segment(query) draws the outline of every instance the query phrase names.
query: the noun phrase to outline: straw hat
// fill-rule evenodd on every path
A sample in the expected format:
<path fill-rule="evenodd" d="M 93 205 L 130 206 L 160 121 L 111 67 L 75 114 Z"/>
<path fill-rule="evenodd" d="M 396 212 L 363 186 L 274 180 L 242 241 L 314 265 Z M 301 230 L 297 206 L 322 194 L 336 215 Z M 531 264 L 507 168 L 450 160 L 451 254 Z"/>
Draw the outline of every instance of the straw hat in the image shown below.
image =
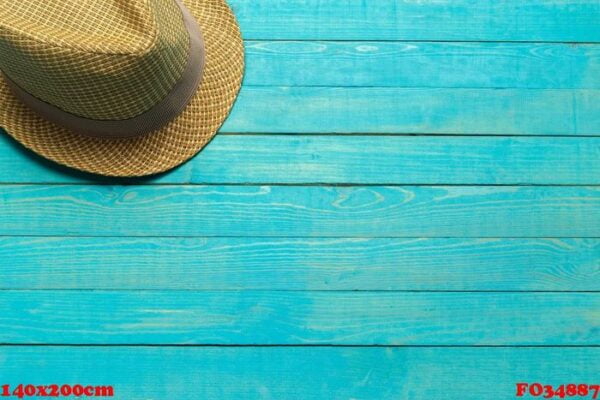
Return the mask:
<path fill-rule="evenodd" d="M 109 176 L 142 176 L 166 171 L 188 160 L 210 141 L 228 114 L 240 87 L 243 73 L 243 43 L 234 15 L 224 0 L 20 0 L 0 3 L 0 126 L 24 146 L 53 161 L 81 170 Z"/>

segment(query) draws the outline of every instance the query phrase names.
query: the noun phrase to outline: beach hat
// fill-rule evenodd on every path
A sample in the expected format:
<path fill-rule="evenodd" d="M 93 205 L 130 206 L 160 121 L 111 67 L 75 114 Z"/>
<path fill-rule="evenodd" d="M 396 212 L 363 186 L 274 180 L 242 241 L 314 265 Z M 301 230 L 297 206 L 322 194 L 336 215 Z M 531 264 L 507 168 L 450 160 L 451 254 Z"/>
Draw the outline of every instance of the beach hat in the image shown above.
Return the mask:
<path fill-rule="evenodd" d="M 166 171 L 188 160 L 206 145 L 215 134 L 227 116 L 240 88 L 243 72 L 243 45 L 238 25 L 232 12 L 224 0 L 19 0 L 0 1 L 0 127 L 23 145 L 44 157 L 64 165 L 88 172 L 111 176 L 144 176 Z"/>

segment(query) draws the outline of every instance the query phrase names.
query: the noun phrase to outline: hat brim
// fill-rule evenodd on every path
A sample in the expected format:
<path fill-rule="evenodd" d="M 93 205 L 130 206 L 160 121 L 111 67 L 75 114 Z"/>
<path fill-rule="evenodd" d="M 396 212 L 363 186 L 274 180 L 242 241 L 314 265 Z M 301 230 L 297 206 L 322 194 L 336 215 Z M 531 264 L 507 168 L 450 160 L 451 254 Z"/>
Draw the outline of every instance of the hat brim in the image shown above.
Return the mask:
<path fill-rule="evenodd" d="M 102 175 L 120 177 L 147 176 L 167 171 L 185 162 L 195 155 L 212 139 L 230 111 L 241 85 L 244 66 L 244 49 L 239 27 L 231 10 L 224 0 L 182 0 L 185 5 L 196 19 L 201 28 L 205 43 L 206 61 L 201 85 L 189 104 L 179 116 L 161 129 L 140 137 L 121 139 L 101 139 L 84 136 L 70 131 L 43 119 L 14 97 L 5 81 L 0 77 L 0 125 L 15 139 L 34 152 L 57 163 L 83 171 Z"/>

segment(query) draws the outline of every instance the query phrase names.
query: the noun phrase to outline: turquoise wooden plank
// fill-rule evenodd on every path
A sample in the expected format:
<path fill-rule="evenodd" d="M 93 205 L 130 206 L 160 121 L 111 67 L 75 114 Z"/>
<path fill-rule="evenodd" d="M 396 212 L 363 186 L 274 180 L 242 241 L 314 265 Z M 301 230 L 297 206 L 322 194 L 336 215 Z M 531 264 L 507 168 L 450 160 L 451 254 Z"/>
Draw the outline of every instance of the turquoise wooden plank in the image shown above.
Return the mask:
<path fill-rule="evenodd" d="M 0 289 L 95 289 L 276 290 L 391 290 L 588 291 L 600 291 L 600 239 L 461 239 L 271 238 L 130 238 L 0 237 L 0 260 L 4 260 Z"/>
<path fill-rule="evenodd" d="M 333 0 L 230 0 L 231 4 L 240 22 L 245 39 L 391 40 L 533 41 L 600 42 L 600 4 L 594 0 L 569 1 L 561 0 L 524 2 L 517 0 L 507 0 L 499 2 L 490 0 L 418 1 L 380 0 L 375 1 Z"/>
<path fill-rule="evenodd" d="M 303 186 L 122 186 L 0 185 L 0 235 L 113 236 L 280 236 L 429 237 L 600 237 L 600 191 L 598 187 L 542 187 L 514 186 L 492 187 L 463 186 L 335 187 Z"/>
<path fill-rule="evenodd" d="M 600 45 L 553 43 L 443 42 L 332 41 L 246 41 L 246 67 L 245 84 L 251 86 L 330 86 L 426 87 L 486 88 L 600 88 Z"/>
<path fill-rule="evenodd" d="M 330 87 L 258 87 L 246 86 L 242 90 L 230 117 L 222 128 L 222 132 L 289 133 L 403 133 L 521 135 L 597 135 L 600 130 L 600 90 L 540 89 L 490 89 L 424 88 Z"/>
<path fill-rule="evenodd" d="M 277 136 L 254 135 L 250 136 L 220 136 L 201 155 L 178 171 L 177 175 L 183 175 L 190 181 L 196 183 L 343 183 L 398 184 L 600 184 L 600 137 L 570 138 L 465 137 L 331 136 Z M 177 181 L 168 174 L 164 179 L 167 183 Z M 10 163 L 22 166 L 20 162 Z"/>
<path fill-rule="evenodd" d="M 600 345 L 600 293 L 522 293 L 418 292 L 291 291 L 90 291 L 2 290 L 0 294 L 0 343 L 15 344 L 47 343 L 60 344 L 223 344 L 280 345 L 284 344 L 393 345 Z"/>
<path fill-rule="evenodd" d="M 298 184 L 302 183 L 409 184 L 600 184 L 600 137 L 569 138 L 565 137 L 526 137 L 378 136 L 305 136 L 283 135 L 219 135 L 192 161 L 170 173 L 148 179 L 121 182 L 214 184 L 225 183 L 288 183 Z M 0 181 L 4 183 L 69 182 L 116 182 L 111 180 L 74 172 L 47 162 L 42 162 L 4 134 L 0 139 Z"/>
<path fill-rule="evenodd" d="M 495 400 L 515 398 L 517 382 L 541 382 L 558 386 L 570 382 L 597 384 L 597 361 L 600 354 L 600 348 L 355 348 L 273 347 L 185 347 L 0 347 L 0 358 L 3 366 L 0 370 L 0 381 L 13 385 L 26 382 L 37 384 L 79 383 L 97 385 L 113 385 L 115 398 L 135 400 L 158 399 L 185 399 L 194 398 L 224 400 L 288 399 L 321 400 L 325 398 L 394 400 L 399 399 L 426 400 L 434 399 Z"/>

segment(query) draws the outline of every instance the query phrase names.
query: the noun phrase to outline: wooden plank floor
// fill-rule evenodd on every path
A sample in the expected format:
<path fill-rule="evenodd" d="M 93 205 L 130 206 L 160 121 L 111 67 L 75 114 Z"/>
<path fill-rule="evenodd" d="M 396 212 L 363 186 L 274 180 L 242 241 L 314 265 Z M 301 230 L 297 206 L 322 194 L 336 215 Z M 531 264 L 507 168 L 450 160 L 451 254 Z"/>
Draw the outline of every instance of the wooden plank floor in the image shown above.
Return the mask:
<path fill-rule="evenodd" d="M 167 174 L 145 179 L 109 179 L 76 172 L 33 156 L 6 135 L 0 135 L 0 383 L 79 383 L 114 386 L 118 399 L 146 399 L 501 399 L 514 398 L 516 382 L 599 384 L 600 328 L 600 3 L 594 0 L 477 1 L 229 0 L 240 21 L 246 45 L 247 65 L 243 89 L 221 132 L 195 159 Z"/>

